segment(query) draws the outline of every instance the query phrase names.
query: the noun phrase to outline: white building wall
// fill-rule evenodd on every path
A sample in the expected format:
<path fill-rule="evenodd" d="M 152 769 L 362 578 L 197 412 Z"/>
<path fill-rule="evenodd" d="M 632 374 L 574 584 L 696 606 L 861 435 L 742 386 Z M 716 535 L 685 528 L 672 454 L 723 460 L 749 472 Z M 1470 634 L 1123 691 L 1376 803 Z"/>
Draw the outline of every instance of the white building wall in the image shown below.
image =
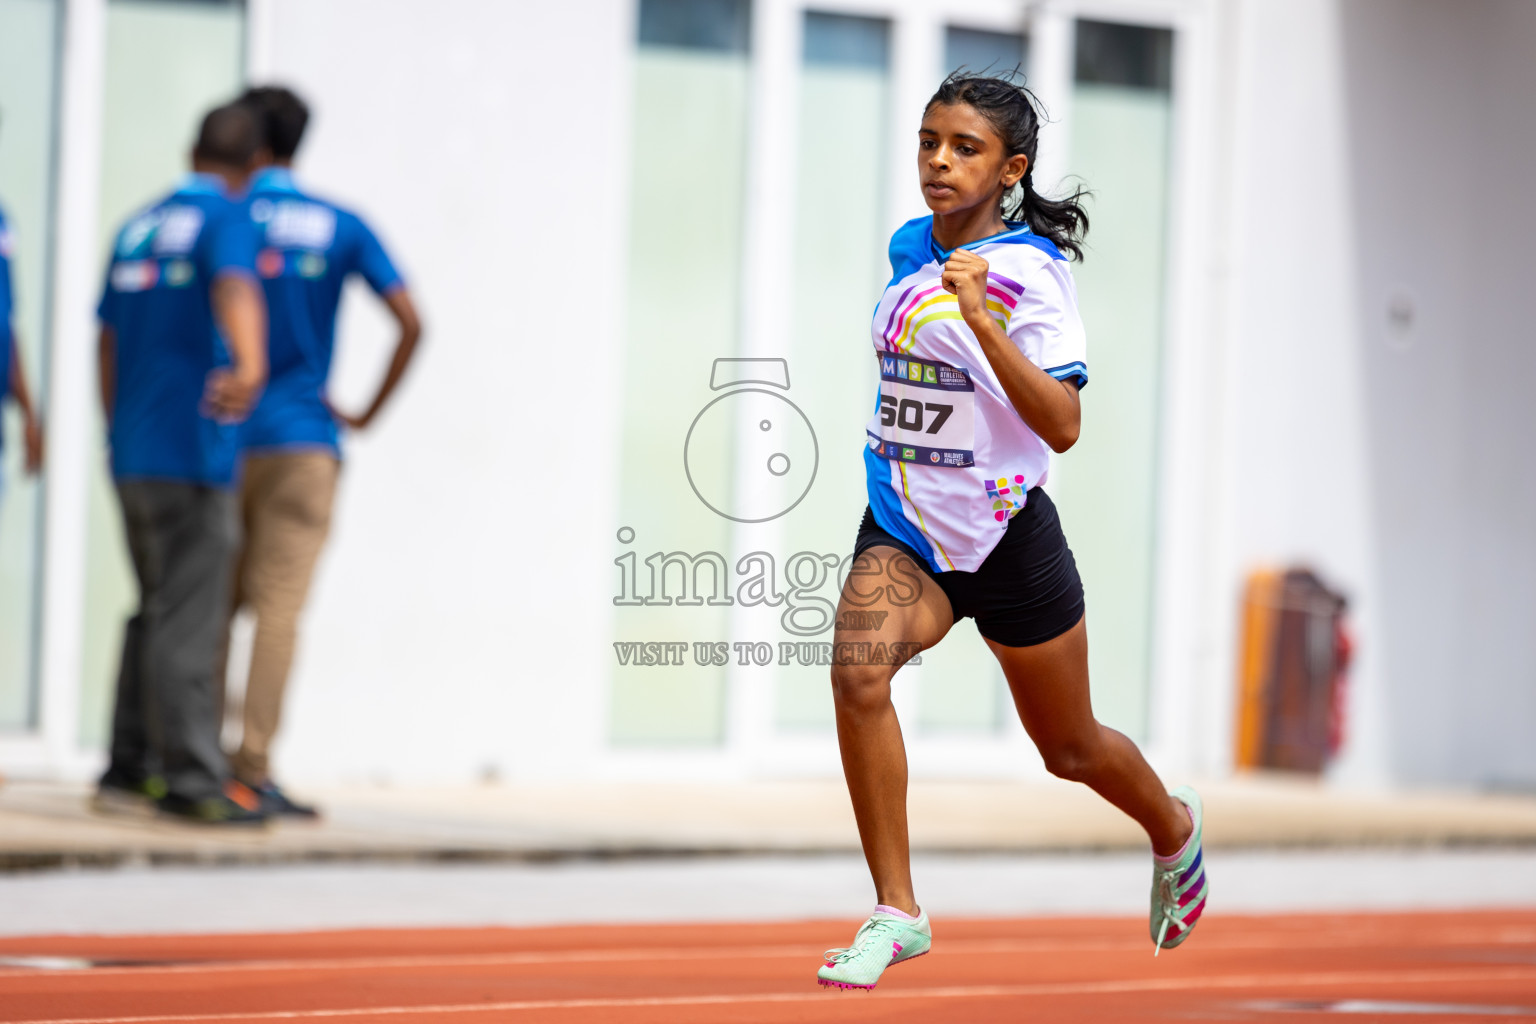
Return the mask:
<path fill-rule="evenodd" d="M 634 33 L 628 0 L 570 0 L 557 4 L 390 0 L 272 0 L 254 4 L 256 79 L 288 82 L 310 99 L 316 113 L 297 167 L 304 183 L 365 213 L 397 258 L 421 304 L 426 330 L 420 355 L 391 408 L 369 433 L 350 439 L 333 534 L 312 594 L 277 758 L 295 778 L 461 780 L 492 773 L 515 778 L 578 773 L 602 731 L 612 567 L 609 541 L 626 250 L 627 104 Z M 364 290 L 344 302 L 335 390 L 338 401 L 355 406 L 372 393 L 393 337 Z"/>
<path fill-rule="evenodd" d="M 1536 39 L 1536 6 L 1511 0 L 1365 2 L 1343 4 L 1343 35 L 1350 54 L 1346 98 L 1354 165 L 1348 182 L 1359 260 L 1357 306 L 1366 375 L 1359 405 L 1370 417 L 1370 482 L 1375 492 L 1382 664 L 1391 686 L 1385 717 L 1390 727 L 1392 776 L 1403 781 L 1522 786 L 1536 785 L 1536 544 L 1536 463 L 1529 446 L 1536 437 L 1536 406 L 1529 393 L 1536 376 L 1536 335 L 1530 320 L 1531 239 L 1536 231 L 1536 205 L 1528 170 L 1536 156 L 1536 68 L 1529 59 Z"/>
<path fill-rule="evenodd" d="M 1234 608 L 1244 572 L 1258 564 L 1309 564 L 1349 596 L 1358 656 L 1351 677 L 1349 742 L 1333 776 L 1348 783 L 1461 783 L 1529 786 L 1536 777 L 1536 637 L 1536 491 L 1528 445 L 1536 433 L 1536 406 L 1527 398 L 1536 363 L 1526 305 L 1536 207 L 1523 170 L 1536 154 L 1536 112 L 1525 102 L 1536 82 L 1527 54 L 1536 38 L 1536 8 L 1516 2 L 1441 3 L 1434 0 L 1254 0 L 1236 9 L 1229 315 L 1227 319 L 1226 602 Z"/>

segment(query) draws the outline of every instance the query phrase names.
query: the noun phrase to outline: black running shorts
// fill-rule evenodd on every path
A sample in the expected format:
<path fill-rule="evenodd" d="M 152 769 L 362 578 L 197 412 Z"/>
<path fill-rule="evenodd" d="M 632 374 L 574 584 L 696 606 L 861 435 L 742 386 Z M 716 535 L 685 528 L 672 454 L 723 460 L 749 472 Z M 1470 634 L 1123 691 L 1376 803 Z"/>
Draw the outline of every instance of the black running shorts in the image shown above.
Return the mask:
<path fill-rule="evenodd" d="M 1001 540 L 976 571 L 935 572 L 913 548 L 881 528 L 867 507 L 855 543 L 855 557 L 872 547 L 889 546 L 905 552 L 947 595 L 956 621 L 973 616 L 982 636 L 1008 647 L 1026 647 L 1043 643 L 1066 633 L 1084 616 L 1084 591 L 1052 501 L 1038 486 L 1027 492 L 1025 506 L 1009 521 Z"/>

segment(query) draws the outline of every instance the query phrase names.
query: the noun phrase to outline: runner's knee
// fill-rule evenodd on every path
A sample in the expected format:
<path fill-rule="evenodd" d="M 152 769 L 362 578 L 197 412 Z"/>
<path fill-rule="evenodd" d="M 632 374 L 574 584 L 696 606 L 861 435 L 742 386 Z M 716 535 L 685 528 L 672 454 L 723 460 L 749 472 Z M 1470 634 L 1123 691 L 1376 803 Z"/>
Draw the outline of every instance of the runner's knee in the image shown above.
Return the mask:
<path fill-rule="evenodd" d="M 890 681 L 892 674 L 891 666 L 866 664 L 834 664 L 831 671 L 831 678 L 834 700 L 840 706 L 857 710 L 871 709 L 886 705 L 890 702 Z"/>
<path fill-rule="evenodd" d="M 1069 781 L 1082 782 L 1087 781 L 1095 775 L 1103 761 L 1102 743 L 1095 737 L 1071 737 L 1040 745 L 1039 749 L 1048 771 L 1055 776 Z"/>

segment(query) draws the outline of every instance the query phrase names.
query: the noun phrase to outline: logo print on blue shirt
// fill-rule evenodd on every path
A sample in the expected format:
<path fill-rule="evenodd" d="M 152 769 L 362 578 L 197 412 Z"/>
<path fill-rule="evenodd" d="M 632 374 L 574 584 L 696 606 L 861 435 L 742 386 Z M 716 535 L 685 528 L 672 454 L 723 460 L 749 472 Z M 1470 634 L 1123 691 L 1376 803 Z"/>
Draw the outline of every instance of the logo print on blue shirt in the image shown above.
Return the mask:
<path fill-rule="evenodd" d="M 192 282 L 195 273 L 193 264 L 186 260 L 177 259 L 167 262 L 164 268 L 163 277 L 167 286 L 174 288 L 184 287 Z"/>
<path fill-rule="evenodd" d="M 275 204 L 266 223 L 266 244 L 281 248 L 316 250 L 323 251 L 329 249 L 335 237 L 336 216 L 334 211 L 317 203 L 284 200 Z"/>

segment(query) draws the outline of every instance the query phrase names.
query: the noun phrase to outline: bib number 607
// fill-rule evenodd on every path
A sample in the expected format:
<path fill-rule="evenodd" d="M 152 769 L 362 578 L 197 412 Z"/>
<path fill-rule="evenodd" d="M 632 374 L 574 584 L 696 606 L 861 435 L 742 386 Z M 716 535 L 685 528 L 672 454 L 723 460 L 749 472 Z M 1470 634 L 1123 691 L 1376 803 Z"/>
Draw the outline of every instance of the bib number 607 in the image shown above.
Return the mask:
<path fill-rule="evenodd" d="M 893 394 L 881 393 L 881 424 L 888 427 L 894 425 L 904 430 L 937 434 L 954 411 L 954 406 L 935 403 L 924 403 L 904 398 L 899 400 Z M 927 428 L 924 432 L 924 420 L 930 416 Z"/>

